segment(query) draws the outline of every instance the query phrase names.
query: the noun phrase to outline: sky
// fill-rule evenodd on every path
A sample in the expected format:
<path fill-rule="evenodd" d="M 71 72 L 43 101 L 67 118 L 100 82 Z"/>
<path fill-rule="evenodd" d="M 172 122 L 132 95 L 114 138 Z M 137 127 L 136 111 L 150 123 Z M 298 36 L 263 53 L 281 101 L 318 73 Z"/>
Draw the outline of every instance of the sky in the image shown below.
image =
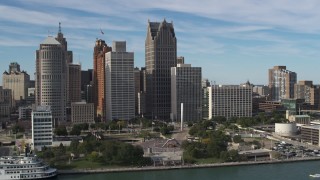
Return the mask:
<path fill-rule="evenodd" d="M 203 0 L 199 1 L 191 0 L 58 0 L 51 1 L 40 0 L 0 0 L 0 72 L 8 71 L 10 62 L 18 62 L 22 70 L 26 70 L 34 80 L 35 64 L 35 53 L 41 43 L 48 35 L 56 36 L 60 22 L 64 36 L 68 42 L 68 49 L 73 51 L 75 64 L 80 62 L 83 70 L 93 69 L 93 49 L 96 38 L 103 39 L 110 45 L 115 41 L 127 41 L 127 51 L 134 52 L 135 67 L 141 67 L 145 65 L 144 49 L 148 20 L 155 22 L 168 21 L 173 23 L 177 40 L 177 55 L 185 57 L 185 63 L 190 64 L 194 67 L 202 67 L 202 76 L 218 84 L 238 84 L 249 81 L 254 84 L 268 84 L 268 69 L 278 65 L 286 65 L 288 70 L 296 72 L 299 80 L 313 80 L 315 84 L 320 84 L 320 50 L 320 0 L 270 0 L 266 1 L 256 0 Z"/>

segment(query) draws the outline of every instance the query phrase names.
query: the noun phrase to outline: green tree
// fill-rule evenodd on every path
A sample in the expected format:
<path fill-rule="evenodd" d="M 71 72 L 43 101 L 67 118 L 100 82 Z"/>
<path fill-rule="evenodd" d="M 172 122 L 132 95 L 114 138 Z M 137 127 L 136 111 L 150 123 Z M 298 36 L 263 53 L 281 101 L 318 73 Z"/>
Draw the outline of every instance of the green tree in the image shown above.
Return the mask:
<path fill-rule="evenodd" d="M 220 116 L 215 116 L 217 117 L 213 117 L 212 120 L 217 123 L 222 124 L 226 122 L 227 121 L 226 117 Z"/>
<path fill-rule="evenodd" d="M 57 129 L 56 127 L 54 131 L 55 135 L 60 136 L 67 136 L 68 134 L 67 130 L 65 126 L 58 126 Z"/>
<path fill-rule="evenodd" d="M 242 138 L 241 139 L 241 135 L 236 135 L 234 136 L 233 137 L 233 142 L 235 143 L 239 143 L 244 142 Z"/>
<path fill-rule="evenodd" d="M 208 145 L 207 150 L 209 154 L 213 157 L 215 157 L 219 158 L 220 154 L 220 152 L 225 151 L 227 150 L 228 142 L 232 141 L 231 140 L 230 136 L 224 134 L 224 132 L 220 131 L 214 131 L 211 135 L 209 144 Z"/>
<path fill-rule="evenodd" d="M 88 156 L 88 160 L 94 162 L 96 162 L 100 160 L 99 157 L 99 153 L 95 151 L 92 151 Z"/>
<path fill-rule="evenodd" d="M 78 149 L 80 142 L 79 144 L 79 140 L 72 140 L 70 144 L 69 148 L 72 153 L 77 154 L 79 153 L 79 149 Z"/>
<path fill-rule="evenodd" d="M 19 132 L 24 132 L 25 131 L 22 125 L 16 124 L 12 127 L 12 131 L 15 135 L 16 134 Z"/>

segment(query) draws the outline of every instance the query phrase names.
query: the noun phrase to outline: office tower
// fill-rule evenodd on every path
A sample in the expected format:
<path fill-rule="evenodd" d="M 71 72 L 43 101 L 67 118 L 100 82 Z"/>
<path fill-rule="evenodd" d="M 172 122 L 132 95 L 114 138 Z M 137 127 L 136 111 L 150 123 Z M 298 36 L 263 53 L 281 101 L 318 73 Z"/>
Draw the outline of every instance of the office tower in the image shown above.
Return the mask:
<path fill-rule="evenodd" d="M 95 108 L 96 112 L 96 118 L 97 116 L 100 120 L 104 120 L 105 114 L 105 65 L 105 55 L 106 53 L 111 51 L 113 49 L 106 44 L 104 40 L 98 39 L 97 39 L 95 44 L 93 58 L 94 69 L 93 70 L 93 82 L 94 80 L 93 86 L 94 92 L 93 90 Z"/>
<path fill-rule="evenodd" d="M 142 67 L 140 71 L 140 81 L 139 86 L 140 84 L 140 89 L 137 95 L 136 103 L 137 107 L 137 114 L 142 117 L 146 114 L 146 68 L 144 67 Z"/>
<path fill-rule="evenodd" d="M 38 149 L 40 152 L 45 145 L 47 147 L 52 146 L 53 140 L 53 117 L 51 111 L 50 106 L 38 106 L 32 111 L 31 115 L 32 123 L 32 143 L 33 149 Z"/>
<path fill-rule="evenodd" d="M 202 82 L 202 118 L 208 120 L 212 118 L 209 118 L 209 111 L 210 103 L 209 99 L 211 95 L 209 91 L 209 90 L 208 86 L 209 87 L 211 86 L 209 80 L 207 79 L 203 79 Z"/>
<path fill-rule="evenodd" d="M 201 71 L 201 67 L 193 67 L 189 64 L 178 64 L 177 67 L 171 67 L 171 103 L 172 121 L 181 121 L 181 103 L 183 103 L 183 121 L 197 121 L 202 120 L 202 91 L 201 82 L 202 76 Z"/>
<path fill-rule="evenodd" d="M 16 62 L 12 62 L 9 66 L 9 72 L 5 71 L 2 78 L 3 86 L 4 89 L 11 89 L 12 91 L 12 96 L 14 105 L 17 103 L 21 102 L 21 100 L 25 100 L 27 96 L 27 90 L 29 87 L 29 85 L 30 77 L 28 73 L 24 71 L 20 71 L 20 65 Z"/>
<path fill-rule="evenodd" d="M 71 104 L 71 121 L 73 124 L 77 124 L 86 123 L 90 124 L 95 122 L 94 119 L 94 113 L 95 115 L 94 109 L 94 105 L 93 103 L 79 102 L 74 102 L 72 103 Z"/>
<path fill-rule="evenodd" d="M 212 88 L 212 106 L 213 110 L 212 111 L 212 115 L 213 117 L 220 116 L 227 117 L 225 118 L 230 119 L 232 117 L 252 117 L 252 86 L 250 85 L 245 84 L 241 85 L 213 85 Z"/>
<path fill-rule="evenodd" d="M 274 66 L 273 69 L 269 69 L 269 80 L 270 96 L 272 101 L 281 101 L 281 99 L 285 99 L 294 98 L 294 85 L 297 81 L 297 74 L 286 69 L 286 66 Z"/>
<path fill-rule="evenodd" d="M 61 44 L 53 37 L 49 36 L 40 44 L 39 50 L 36 51 L 36 74 L 35 72 L 36 90 L 36 106 L 50 106 L 52 113 L 52 117 L 55 123 L 59 123 L 66 120 L 66 104 L 67 100 L 66 96 L 67 92 L 67 69 L 66 52 Z"/>
<path fill-rule="evenodd" d="M 61 44 L 62 48 L 65 52 L 66 63 L 69 64 L 69 63 L 73 63 L 73 53 L 72 51 L 68 51 L 68 48 L 66 38 L 64 38 L 64 36 L 61 30 L 61 24 L 59 21 L 59 28 L 57 36 L 55 39 Z"/>
<path fill-rule="evenodd" d="M 139 113 L 138 111 L 139 107 L 138 94 L 140 93 L 141 89 L 141 83 L 140 85 L 141 81 L 140 79 L 141 77 L 141 73 L 139 68 L 137 67 L 135 68 L 134 69 L 134 80 L 135 84 L 134 82 L 135 88 L 135 114 L 138 115 Z"/>
<path fill-rule="evenodd" d="M 146 90 L 146 68 L 145 67 L 141 67 L 140 76 L 140 91 L 143 91 L 145 94 Z"/>
<path fill-rule="evenodd" d="M 129 120 L 135 117 L 135 98 L 134 75 L 134 53 L 126 51 L 126 41 L 113 41 L 112 52 L 107 52 L 105 56 L 106 56 L 106 111 L 106 120 L 114 120 L 116 119 L 121 120 Z"/>
<path fill-rule="evenodd" d="M 294 98 L 297 99 L 304 99 L 306 104 L 307 103 L 309 104 L 313 107 L 311 108 L 316 110 L 319 109 L 320 97 L 320 91 L 319 87 L 314 86 L 312 81 L 299 81 L 298 83 L 294 85 Z"/>
<path fill-rule="evenodd" d="M 10 89 L 3 89 L 2 85 L 1 87 L 0 85 L 0 125 L 2 122 L 9 121 L 10 119 L 10 114 L 12 106 L 12 90 Z"/>
<path fill-rule="evenodd" d="M 89 89 L 89 92 L 87 86 L 91 86 L 92 88 L 93 80 L 93 69 L 89 69 L 87 70 L 82 70 L 81 73 L 81 96 L 82 100 L 84 100 L 89 103 L 93 103 L 92 93 L 92 89 L 91 92 Z"/>
<path fill-rule="evenodd" d="M 171 67 L 175 67 L 177 63 L 177 42 L 174 30 L 173 23 L 169 23 L 165 20 L 161 22 L 152 22 L 148 21 L 147 33 L 145 43 L 145 54 L 146 76 L 147 81 L 146 84 L 147 113 L 149 117 L 163 120 L 170 119 L 171 107 Z"/>
<path fill-rule="evenodd" d="M 72 102 L 80 102 L 81 100 L 81 65 L 79 64 L 68 64 L 68 71 L 69 75 L 68 77 L 69 79 L 68 84 L 69 82 L 68 91 L 68 98 L 67 106 L 70 107 Z"/>

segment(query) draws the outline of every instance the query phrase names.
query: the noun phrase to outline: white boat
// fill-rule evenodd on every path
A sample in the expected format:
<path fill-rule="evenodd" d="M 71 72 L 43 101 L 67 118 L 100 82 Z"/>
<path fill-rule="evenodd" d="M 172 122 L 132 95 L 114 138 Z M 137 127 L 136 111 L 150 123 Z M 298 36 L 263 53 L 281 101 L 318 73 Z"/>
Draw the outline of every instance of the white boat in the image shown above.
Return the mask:
<path fill-rule="evenodd" d="M 28 155 L 24 156 L 6 156 L 0 157 L 0 180 L 22 179 L 45 179 L 49 178 L 54 177 L 57 175 L 57 169 L 49 167 L 49 166 L 36 156 L 31 155 Z"/>
<path fill-rule="evenodd" d="M 320 178 L 320 174 L 311 174 L 308 176 L 316 178 Z"/>

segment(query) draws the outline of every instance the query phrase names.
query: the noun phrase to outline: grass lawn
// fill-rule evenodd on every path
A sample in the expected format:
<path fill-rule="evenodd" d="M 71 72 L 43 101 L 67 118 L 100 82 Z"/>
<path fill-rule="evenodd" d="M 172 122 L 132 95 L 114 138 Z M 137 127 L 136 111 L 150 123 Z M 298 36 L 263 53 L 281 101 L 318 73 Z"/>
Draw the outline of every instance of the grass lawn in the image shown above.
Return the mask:
<path fill-rule="evenodd" d="M 111 165 L 107 165 L 103 163 L 96 162 L 92 162 L 87 160 L 72 160 L 70 164 L 65 162 L 58 163 L 55 167 L 59 169 L 90 169 L 107 168 L 117 168 L 122 166 Z"/>
<path fill-rule="evenodd" d="M 217 163 L 219 163 L 223 162 L 219 159 L 215 158 L 207 158 L 203 159 L 195 159 L 196 161 L 196 163 L 201 164 Z"/>

